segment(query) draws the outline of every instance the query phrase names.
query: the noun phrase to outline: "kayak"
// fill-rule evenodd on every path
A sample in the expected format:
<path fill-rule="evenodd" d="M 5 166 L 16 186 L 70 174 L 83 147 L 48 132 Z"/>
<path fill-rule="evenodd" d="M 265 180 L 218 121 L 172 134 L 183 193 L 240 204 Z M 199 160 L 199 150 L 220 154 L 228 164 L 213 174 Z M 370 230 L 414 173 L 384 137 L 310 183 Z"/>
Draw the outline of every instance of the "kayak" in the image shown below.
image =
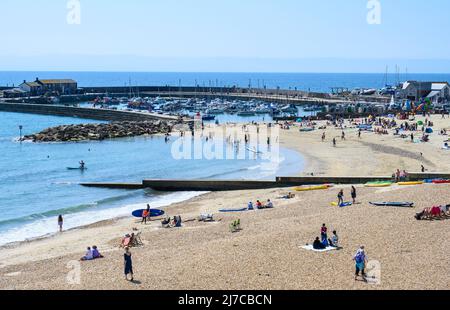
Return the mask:
<path fill-rule="evenodd" d="M 218 211 L 224 213 L 233 212 L 241 212 L 248 211 L 248 208 L 243 208 L 241 209 L 223 209 Z"/>
<path fill-rule="evenodd" d="M 80 168 L 82 167 L 75 168 L 71 167 L 67 167 L 67 170 L 80 170 L 83 171 L 88 169 L 86 168 Z"/>
<path fill-rule="evenodd" d="M 410 202 L 370 202 L 371 205 L 377 206 L 394 207 L 407 207 L 412 208 L 414 205 L 414 203 Z"/>
<path fill-rule="evenodd" d="M 431 183 L 436 184 L 450 184 L 450 180 L 435 180 Z"/>
<path fill-rule="evenodd" d="M 370 182 L 365 184 L 365 187 L 388 187 L 392 185 L 394 183 L 390 182 Z"/>
<path fill-rule="evenodd" d="M 422 181 L 417 181 L 415 182 L 399 182 L 398 185 L 403 186 L 417 185 L 421 185 L 425 183 Z"/>
<path fill-rule="evenodd" d="M 293 190 L 301 192 L 304 191 L 308 191 L 321 190 L 325 190 L 329 188 L 331 186 L 327 185 L 322 185 L 318 186 L 312 186 L 302 187 L 298 187 Z"/>

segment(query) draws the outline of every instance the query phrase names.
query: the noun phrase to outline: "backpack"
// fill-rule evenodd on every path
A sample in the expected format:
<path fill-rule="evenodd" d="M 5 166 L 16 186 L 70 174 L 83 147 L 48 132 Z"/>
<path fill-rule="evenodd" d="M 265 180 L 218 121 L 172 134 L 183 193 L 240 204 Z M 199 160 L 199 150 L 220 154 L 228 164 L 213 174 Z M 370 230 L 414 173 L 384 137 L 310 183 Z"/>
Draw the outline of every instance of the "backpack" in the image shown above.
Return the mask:
<path fill-rule="evenodd" d="M 365 256 L 363 252 L 358 252 L 355 257 L 356 264 L 357 263 L 359 264 L 364 262 L 364 260 Z"/>

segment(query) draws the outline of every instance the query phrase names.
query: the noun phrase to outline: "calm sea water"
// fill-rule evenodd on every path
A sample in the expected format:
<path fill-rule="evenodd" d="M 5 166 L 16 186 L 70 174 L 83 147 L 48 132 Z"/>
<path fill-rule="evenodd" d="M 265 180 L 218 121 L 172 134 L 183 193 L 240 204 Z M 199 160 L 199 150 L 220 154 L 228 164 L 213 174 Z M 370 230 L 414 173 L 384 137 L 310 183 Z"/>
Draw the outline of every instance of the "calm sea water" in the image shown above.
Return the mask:
<path fill-rule="evenodd" d="M 253 87 L 262 87 L 266 85 L 269 89 L 278 87 L 321 92 L 330 92 L 330 87 L 367 88 L 380 88 L 385 86 L 386 82 L 385 74 L 367 74 L 305 73 L 171 73 L 117 72 L 0 72 L 0 86 L 9 85 L 18 85 L 24 80 L 33 81 L 36 77 L 43 78 L 71 78 L 77 80 L 80 86 L 122 86 L 131 84 L 133 86 L 162 86 L 167 85 L 176 86 L 180 85 L 187 86 L 193 86 L 197 85 L 204 86 L 233 86 L 248 87 L 249 83 Z M 416 74 L 410 73 L 400 75 L 392 74 L 388 75 L 387 83 L 392 85 L 400 81 L 410 80 L 443 81 L 450 81 L 450 74 Z"/>
<path fill-rule="evenodd" d="M 200 194 L 191 192 L 171 194 L 144 190 L 131 191 L 85 188 L 77 185 L 81 182 L 139 182 L 147 178 L 208 179 L 272 179 L 278 175 L 289 175 L 303 170 L 303 160 L 299 154 L 288 150 L 281 150 L 281 165 L 268 165 L 262 160 L 254 156 L 246 156 L 246 160 L 174 160 L 172 154 L 172 143 L 165 143 L 164 138 L 154 137 L 129 138 L 99 142 L 42 144 L 16 142 L 19 135 L 18 125 L 24 125 L 23 134 L 30 134 L 55 125 L 94 122 L 81 119 L 0 112 L 0 149 L 2 154 L 0 164 L 0 224 L 1 244 L 23 240 L 52 233 L 56 230 L 56 218 L 60 213 L 65 215 L 65 228 L 72 228 L 119 216 L 129 215 L 131 211 L 149 203 L 154 207 L 163 207 L 175 202 L 186 200 Z M 89 168 L 83 174 L 79 171 L 69 171 L 66 167 L 77 167 L 79 160 L 84 160 Z"/>

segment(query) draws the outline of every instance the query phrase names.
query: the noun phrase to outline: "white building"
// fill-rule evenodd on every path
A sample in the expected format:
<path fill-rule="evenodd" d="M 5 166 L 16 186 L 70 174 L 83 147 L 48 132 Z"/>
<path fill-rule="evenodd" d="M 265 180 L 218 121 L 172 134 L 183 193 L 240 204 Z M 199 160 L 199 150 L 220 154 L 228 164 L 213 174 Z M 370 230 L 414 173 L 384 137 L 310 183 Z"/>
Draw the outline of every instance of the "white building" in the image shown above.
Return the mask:
<path fill-rule="evenodd" d="M 417 101 L 424 98 L 428 98 L 436 103 L 446 102 L 450 101 L 450 86 L 448 82 L 424 82 L 412 81 L 408 81 L 403 83 L 402 88 L 400 91 L 400 98 L 404 99 L 408 99 L 413 101 Z"/>

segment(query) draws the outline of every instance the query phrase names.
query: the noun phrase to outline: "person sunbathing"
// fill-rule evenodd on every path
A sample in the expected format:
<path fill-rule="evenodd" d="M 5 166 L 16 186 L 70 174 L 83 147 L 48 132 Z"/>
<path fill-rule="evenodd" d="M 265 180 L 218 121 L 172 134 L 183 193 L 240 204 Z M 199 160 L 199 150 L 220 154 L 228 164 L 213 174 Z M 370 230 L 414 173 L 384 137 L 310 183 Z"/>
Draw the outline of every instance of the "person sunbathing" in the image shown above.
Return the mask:
<path fill-rule="evenodd" d="M 316 237 L 316 238 L 313 244 L 313 249 L 318 250 L 322 250 L 326 249 L 326 246 L 321 242 L 319 237 Z"/>
<path fill-rule="evenodd" d="M 258 199 L 256 203 L 256 208 L 259 209 L 263 209 L 264 208 L 262 204 Z"/>
<path fill-rule="evenodd" d="M 339 239 L 336 231 L 333 231 L 333 235 L 331 239 L 328 240 L 329 244 L 329 246 L 337 248 L 339 247 Z"/>
<path fill-rule="evenodd" d="M 292 194 L 290 191 L 288 194 L 281 197 L 283 199 L 291 199 L 295 198 L 295 194 Z"/>
<path fill-rule="evenodd" d="M 84 256 L 79 260 L 84 261 L 93 260 L 94 258 L 92 249 L 89 246 L 85 255 L 86 256 Z"/>
<path fill-rule="evenodd" d="M 439 218 L 437 219 L 441 218 L 441 207 L 439 206 L 433 206 L 431 209 L 431 217 L 434 218 Z"/>
<path fill-rule="evenodd" d="M 134 241 L 135 235 L 133 232 L 130 236 L 130 234 L 126 234 L 122 239 L 120 247 L 124 248 L 128 247 L 132 245 Z"/>
<path fill-rule="evenodd" d="M 100 253 L 97 246 L 94 245 L 92 248 L 93 259 L 103 258 L 104 256 L 100 254 Z"/>
<path fill-rule="evenodd" d="M 171 222 L 171 218 L 169 217 L 167 218 L 165 218 L 161 223 L 163 227 L 167 228 L 167 226 L 169 226 Z"/>
<path fill-rule="evenodd" d="M 267 203 L 266 203 L 264 207 L 267 209 L 271 209 L 275 207 L 274 206 L 270 199 L 269 199 Z"/>

